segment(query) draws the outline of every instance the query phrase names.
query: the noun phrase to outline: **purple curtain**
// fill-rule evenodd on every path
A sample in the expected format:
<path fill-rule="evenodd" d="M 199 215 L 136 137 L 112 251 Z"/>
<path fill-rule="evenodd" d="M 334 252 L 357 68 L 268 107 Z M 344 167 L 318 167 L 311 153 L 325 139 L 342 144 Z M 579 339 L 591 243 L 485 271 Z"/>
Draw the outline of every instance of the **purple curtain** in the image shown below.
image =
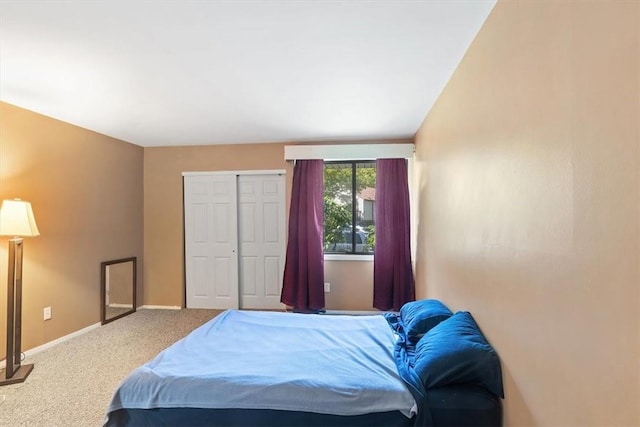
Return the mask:
<path fill-rule="evenodd" d="M 325 303 L 323 286 L 324 280 L 323 229 L 324 220 L 323 181 L 324 162 L 320 160 L 297 160 L 294 168 L 293 183 L 289 218 L 288 241 L 281 299 L 282 303 L 293 306 L 296 311 L 310 312 L 322 309 Z"/>
<path fill-rule="evenodd" d="M 410 244 L 410 215 L 407 164 L 405 159 L 378 159 L 376 163 L 375 238 L 374 265 L 374 299 L 373 306 L 381 310 L 399 310 L 404 303 L 415 300 L 415 287 L 411 261 Z"/>

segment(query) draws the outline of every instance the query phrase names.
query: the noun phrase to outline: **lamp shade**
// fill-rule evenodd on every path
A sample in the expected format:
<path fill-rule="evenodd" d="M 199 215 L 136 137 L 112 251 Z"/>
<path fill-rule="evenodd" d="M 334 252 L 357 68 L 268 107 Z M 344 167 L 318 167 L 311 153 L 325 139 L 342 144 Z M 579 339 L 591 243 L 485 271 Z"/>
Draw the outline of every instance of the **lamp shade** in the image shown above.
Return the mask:
<path fill-rule="evenodd" d="M 3 200 L 0 210 L 0 235 L 7 236 L 17 236 L 15 237 L 29 236 L 34 237 L 40 234 L 36 224 L 31 205 L 30 203 L 19 199 L 13 200 Z"/>

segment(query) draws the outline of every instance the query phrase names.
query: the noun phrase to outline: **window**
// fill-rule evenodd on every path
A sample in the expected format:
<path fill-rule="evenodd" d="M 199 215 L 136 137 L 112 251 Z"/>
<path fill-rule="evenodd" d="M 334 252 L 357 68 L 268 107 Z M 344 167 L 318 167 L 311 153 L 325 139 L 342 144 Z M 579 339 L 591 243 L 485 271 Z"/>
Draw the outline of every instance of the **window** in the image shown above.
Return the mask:
<path fill-rule="evenodd" d="M 375 205 L 376 165 L 375 161 L 326 161 L 324 167 L 324 252 L 336 254 L 373 254 L 375 243 Z"/>

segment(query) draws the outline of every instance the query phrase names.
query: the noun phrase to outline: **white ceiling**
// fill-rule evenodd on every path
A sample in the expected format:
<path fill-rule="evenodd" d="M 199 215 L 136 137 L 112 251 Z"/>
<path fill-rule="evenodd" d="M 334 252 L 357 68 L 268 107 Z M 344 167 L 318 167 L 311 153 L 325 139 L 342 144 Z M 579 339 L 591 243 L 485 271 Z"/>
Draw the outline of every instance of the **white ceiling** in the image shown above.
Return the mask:
<path fill-rule="evenodd" d="M 413 136 L 450 77 L 494 5 L 495 0 L 355 1 L 222 1 L 191 0 L 157 1 L 126 0 L 12 1 L 0 0 L 0 100 L 142 146 L 189 145 L 243 143 L 403 138 Z"/>

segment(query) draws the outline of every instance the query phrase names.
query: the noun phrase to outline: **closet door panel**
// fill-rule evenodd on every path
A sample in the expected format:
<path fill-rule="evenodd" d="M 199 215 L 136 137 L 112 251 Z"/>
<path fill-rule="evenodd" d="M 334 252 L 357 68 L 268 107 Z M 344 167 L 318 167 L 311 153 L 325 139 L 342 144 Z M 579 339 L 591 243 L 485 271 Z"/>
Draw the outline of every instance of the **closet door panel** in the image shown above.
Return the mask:
<path fill-rule="evenodd" d="M 185 267 L 187 308 L 205 308 L 226 309 L 239 307 L 238 285 L 237 234 L 237 187 L 235 175 L 208 175 L 204 176 L 184 176 Z"/>

